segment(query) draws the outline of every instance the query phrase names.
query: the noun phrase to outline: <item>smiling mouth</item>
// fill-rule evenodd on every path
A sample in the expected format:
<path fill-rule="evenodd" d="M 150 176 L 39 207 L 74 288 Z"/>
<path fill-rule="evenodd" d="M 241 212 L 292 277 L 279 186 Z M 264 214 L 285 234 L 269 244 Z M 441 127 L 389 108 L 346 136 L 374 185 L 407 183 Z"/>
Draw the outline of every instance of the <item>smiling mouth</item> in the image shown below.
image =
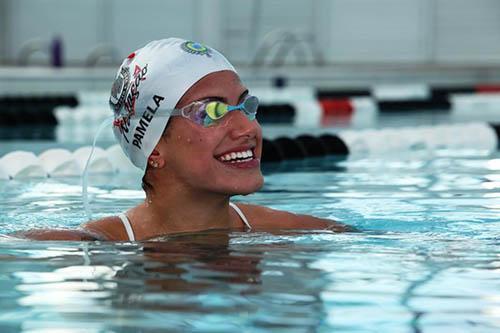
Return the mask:
<path fill-rule="evenodd" d="M 224 163 L 229 163 L 231 164 L 248 162 L 254 159 L 255 154 L 254 153 L 253 149 L 248 149 L 244 150 L 225 153 L 216 157 L 217 160 Z"/>

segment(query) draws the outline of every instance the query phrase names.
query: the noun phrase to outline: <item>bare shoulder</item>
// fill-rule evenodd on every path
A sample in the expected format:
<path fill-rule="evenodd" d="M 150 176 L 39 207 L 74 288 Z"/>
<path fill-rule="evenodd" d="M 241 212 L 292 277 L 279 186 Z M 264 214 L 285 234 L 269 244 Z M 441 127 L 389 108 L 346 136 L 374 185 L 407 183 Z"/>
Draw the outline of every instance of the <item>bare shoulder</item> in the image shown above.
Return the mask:
<path fill-rule="evenodd" d="M 343 232 L 356 231 L 356 229 L 341 223 L 328 219 L 319 218 L 309 215 L 291 213 L 291 212 L 277 210 L 262 206 L 238 203 L 238 205 L 248 219 L 251 225 L 256 229 L 323 229 L 338 232 Z"/>
<path fill-rule="evenodd" d="M 118 216 L 109 216 L 100 219 L 88 222 L 82 225 L 82 229 L 89 231 L 89 232 L 101 235 L 105 240 L 115 241 L 128 240 L 128 237 L 124 228 Z"/>

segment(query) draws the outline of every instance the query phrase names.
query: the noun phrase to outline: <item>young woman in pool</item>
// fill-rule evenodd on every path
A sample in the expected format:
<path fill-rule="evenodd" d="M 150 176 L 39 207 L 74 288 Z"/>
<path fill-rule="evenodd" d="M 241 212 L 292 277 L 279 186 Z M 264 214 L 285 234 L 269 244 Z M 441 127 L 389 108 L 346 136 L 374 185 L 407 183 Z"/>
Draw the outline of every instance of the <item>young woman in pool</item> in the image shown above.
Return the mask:
<path fill-rule="evenodd" d="M 27 237 L 38 239 L 99 239 L 115 241 L 144 240 L 170 234 L 221 229 L 236 230 L 309 229 L 326 229 L 343 232 L 348 228 L 333 221 L 305 215 L 298 215 L 254 205 L 229 202 L 231 196 L 255 193 L 263 184 L 260 163 L 262 148 L 262 134 L 260 126 L 255 118 L 258 101 L 241 82 L 233 66 L 218 52 L 201 44 L 174 38 L 152 42 L 128 56 L 121 65 L 112 88 L 110 104 L 115 114 L 114 132 L 124 151 L 134 165 L 144 170 L 143 187 L 147 195 L 144 202 L 122 214 L 86 223 L 81 230 L 35 231 L 27 233 Z"/>

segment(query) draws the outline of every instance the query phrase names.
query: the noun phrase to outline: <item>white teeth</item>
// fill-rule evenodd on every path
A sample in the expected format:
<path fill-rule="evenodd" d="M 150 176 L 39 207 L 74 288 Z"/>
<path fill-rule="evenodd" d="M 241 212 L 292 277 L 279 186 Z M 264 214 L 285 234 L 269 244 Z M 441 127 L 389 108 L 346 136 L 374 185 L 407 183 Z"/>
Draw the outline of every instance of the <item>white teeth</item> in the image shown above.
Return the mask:
<path fill-rule="evenodd" d="M 252 150 L 246 150 L 248 151 L 234 152 L 230 153 L 220 156 L 219 159 L 220 161 L 234 163 L 245 162 L 250 160 L 253 158 L 253 154 Z"/>
<path fill-rule="evenodd" d="M 230 163 L 234 164 L 235 163 L 239 163 L 246 162 L 252 160 L 252 158 L 245 158 L 247 159 L 235 160 L 230 161 Z"/>

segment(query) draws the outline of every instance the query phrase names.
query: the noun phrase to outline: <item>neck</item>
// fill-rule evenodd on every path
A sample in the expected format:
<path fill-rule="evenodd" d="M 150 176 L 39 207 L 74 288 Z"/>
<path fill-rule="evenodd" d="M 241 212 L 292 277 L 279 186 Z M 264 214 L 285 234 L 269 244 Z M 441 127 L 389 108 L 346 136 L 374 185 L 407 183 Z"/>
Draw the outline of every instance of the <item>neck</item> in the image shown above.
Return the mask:
<path fill-rule="evenodd" d="M 214 229 L 228 229 L 231 227 L 232 216 L 234 215 L 229 207 L 229 196 L 220 194 L 197 191 L 191 191 L 174 187 L 162 186 L 161 188 L 148 193 L 145 202 L 129 212 L 129 216 L 132 221 L 134 229 L 137 235 L 138 239 L 145 239 L 167 234 L 198 231 Z M 161 190 L 175 188 L 175 190 Z"/>

